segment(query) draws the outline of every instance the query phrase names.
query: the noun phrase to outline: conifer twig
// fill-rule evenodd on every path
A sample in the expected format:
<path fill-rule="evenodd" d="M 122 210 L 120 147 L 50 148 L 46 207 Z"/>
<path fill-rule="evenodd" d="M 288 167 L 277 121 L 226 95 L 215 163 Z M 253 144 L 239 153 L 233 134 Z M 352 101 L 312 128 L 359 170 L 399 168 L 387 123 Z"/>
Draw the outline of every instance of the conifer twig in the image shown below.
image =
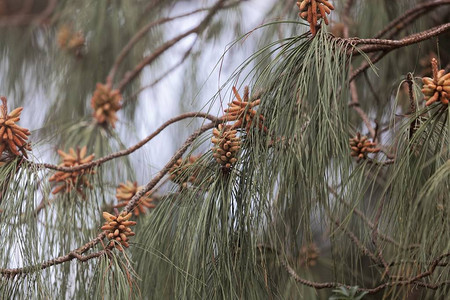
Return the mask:
<path fill-rule="evenodd" d="M 204 31 L 208 24 L 211 20 L 218 10 L 220 10 L 226 1 L 227 0 L 218 0 L 215 5 L 210 8 L 208 13 L 202 21 L 195 27 L 189 30 L 184 33 L 179 35 L 168 41 L 163 44 L 149 55 L 145 57 L 142 61 L 137 64 L 133 70 L 126 72 L 124 78 L 119 82 L 118 86 L 118 90 L 123 91 L 126 85 L 138 76 L 144 67 L 154 62 L 158 58 L 166 51 L 172 47 L 180 41 L 186 37 L 192 34 L 199 34 Z"/>
<path fill-rule="evenodd" d="M 129 148 L 113 153 L 88 163 L 72 167 L 63 167 L 47 163 L 35 164 L 37 167 L 41 167 L 58 171 L 67 172 L 73 172 L 85 169 L 96 167 L 106 162 L 114 159 L 120 157 L 128 155 L 132 153 L 140 148 L 150 141 L 155 137 L 167 127 L 172 124 L 187 118 L 191 118 L 196 117 L 203 118 L 211 120 L 214 124 L 222 122 L 219 119 L 209 114 L 204 113 L 200 112 L 191 112 L 189 113 L 185 113 L 173 118 L 169 119 L 164 123 L 156 130 L 151 134 L 133 146 Z"/>

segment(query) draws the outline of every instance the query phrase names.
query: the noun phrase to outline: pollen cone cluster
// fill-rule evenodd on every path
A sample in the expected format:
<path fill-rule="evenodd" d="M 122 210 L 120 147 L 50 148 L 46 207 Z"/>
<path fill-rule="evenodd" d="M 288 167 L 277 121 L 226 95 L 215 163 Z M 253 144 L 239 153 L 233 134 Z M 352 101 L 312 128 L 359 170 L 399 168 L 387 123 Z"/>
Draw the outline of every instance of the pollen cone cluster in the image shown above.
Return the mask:
<path fill-rule="evenodd" d="M 218 129 L 214 128 L 213 132 L 213 136 L 211 140 L 214 145 L 212 149 L 213 155 L 218 163 L 221 164 L 224 170 L 228 171 L 237 160 L 236 155 L 240 148 L 240 138 L 236 136 L 237 130 L 232 128 L 232 126 L 219 124 Z"/>
<path fill-rule="evenodd" d="M 297 2 L 297 6 L 299 7 L 300 11 L 299 15 L 302 19 L 307 20 L 310 25 L 310 31 L 314 37 L 316 33 L 316 27 L 318 20 L 323 19 L 326 25 L 330 24 L 327 17 L 327 14 L 330 14 L 331 10 L 334 10 L 334 6 L 327 0 L 303 0 Z"/>
<path fill-rule="evenodd" d="M 169 172 L 170 172 L 170 179 L 174 182 L 179 184 L 186 189 L 188 183 L 194 183 L 196 182 L 199 171 L 198 169 L 193 169 L 193 166 L 200 156 L 200 155 L 196 156 L 192 155 L 185 159 L 178 159 L 176 163 L 172 167 Z"/>
<path fill-rule="evenodd" d="M 363 136 L 362 137 L 360 133 L 356 133 L 358 134 L 353 138 L 350 138 L 351 156 L 356 157 L 357 157 L 358 162 L 361 158 L 362 159 L 366 158 L 368 153 L 376 153 L 380 151 L 380 149 L 376 147 L 376 143 L 372 142 L 368 140 L 367 136 Z"/>
<path fill-rule="evenodd" d="M 422 79 L 423 85 L 422 91 L 425 96 L 426 106 L 428 106 L 436 102 L 440 101 L 444 105 L 448 105 L 450 100 L 450 73 L 445 74 L 445 70 L 438 70 L 437 60 L 433 57 L 431 64 L 432 64 L 433 78 L 425 77 Z"/>
<path fill-rule="evenodd" d="M 24 155 L 22 156 L 27 157 L 26 150 L 31 151 L 31 147 L 26 141 L 30 134 L 29 130 L 21 127 L 16 124 L 20 119 L 20 115 L 23 109 L 22 107 L 17 108 L 12 111 L 8 114 L 7 101 L 6 97 L 1 97 L 2 105 L 0 105 L 0 158 L 4 151 L 8 151 L 14 155 L 18 156 L 20 155 L 19 151 Z"/>
<path fill-rule="evenodd" d="M 119 251 L 123 251 L 123 247 L 128 248 L 129 246 L 128 239 L 129 241 L 129 236 L 133 236 L 136 234 L 128 227 L 136 225 L 136 222 L 128 220 L 132 217 L 132 213 L 124 214 L 120 214 L 119 216 L 115 216 L 106 212 L 103 212 L 103 216 L 106 221 L 101 229 L 107 232 L 107 237 L 110 241 L 110 246 L 115 246 Z"/>
<path fill-rule="evenodd" d="M 110 124 L 115 129 L 115 124 L 118 119 L 116 113 L 121 107 L 121 102 L 122 97 L 119 90 L 112 90 L 110 85 L 106 84 L 97 83 L 95 92 L 91 100 L 91 106 L 94 111 L 94 117 L 99 124 Z"/>
<path fill-rule="evenodd" d="M 311 243 L 311 244 L 302 247 L 299 252 L 299 257 L 298 261 L 300 266 L 306 266 L 311 267 L 316 265 L 317 264 L 317 260 L 319 256 L 319 250 L 315 243 Z"/>
<path fill-rule="evenodd" d="M 84 169 L 72 172 L 68 172 L 58 171 L 54 175 L 50 177 L 49 181 L 51 182 L 55 181 L 57 185 L 52 192 L 54 194 L 61 192 L 69 193 L 74 187 L 79 193 L 83 195 L 82 187 L 92 187 L 87 178 L 86 174 L 93 174 L 96 172 L 89 169 Z M 66 167 L 72 167 L 88 163 L 92 161 L 94 157 L 94 153 L 86 157 L 87 147 L 85 146 L 80 150 L 78 147 L 76 151 L 71 147 L 68 154 L 61 150 L 58 150 L 58 154 L 62 157 L 63 161 L 59 166 Z"/>
<path fill-rule="evenodd" d="M 80 53 L 81 49 L 84 45 L 85 43 L 85 39 L 82 33 L 80 32 L 74 32 L 70 26 L 66 24 L 63 24 L 59 29 L 57 35 L 57 42 L 59 47 L 64 50 L 70 51 L 74 51 L 77 56 L 82 54 Z"/>
<path fill-rule="evenodd" d="M 257 111 L 252 108 L 260 104 L 260 99 L 250 102 L 249 101 L 249 90 L 247 85 L 244 90 L 244 95 L 243 99 L 242 99 L 234 86 L 232 89 L 236 99 L 232 101 L 224 111 L 226 114 L 222 118 L 227 121 L 236 121 L 232 126 L 233 129 L 241 128 L 245 128 L 248 133 L 255 118 L 258 118 L 258 125 L 259 129 L 262 129 L 267 132 L 267 128 L 263 125 L 264 117 L 261 115 L 257 115 Z"/>
<path fill-rule="evenodd" d="M 127 183 L 122 183 L 117 187 L 116 192 L 116 198 L 118 199 L 119 203 L 113 207 L 118 208 L 125 207 L 136 193 L 144 187 L 138 187 L 137 182 L 133 183 L 129 181 L 125 182 Z M 144 214 L 146 213 L 148 209 L 156 207 L 156 206 L 153 202 L 155 199 L 151 197 L 151 192 L 147 192 L 145 195 L 140 198 L 137 205 L 134 210 L 134 215 L 138 217 L 141 213 Z"/>

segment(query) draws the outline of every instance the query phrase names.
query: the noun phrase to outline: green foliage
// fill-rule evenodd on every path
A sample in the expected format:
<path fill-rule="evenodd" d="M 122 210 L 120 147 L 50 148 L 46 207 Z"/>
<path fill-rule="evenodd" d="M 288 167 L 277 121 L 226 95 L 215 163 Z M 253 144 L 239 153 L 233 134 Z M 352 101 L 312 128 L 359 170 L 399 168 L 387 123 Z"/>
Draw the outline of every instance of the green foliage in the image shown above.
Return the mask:
<path fill-rule="evenodd" d="M 367 293 L 368 292 L 364 292 L 358 293 L 358 286 L 354 286 L 350 288 L 344 287 L 342 286 L 337 289 L 333 290 L 334 295 L 329 298 L 329 300 L 362 300 L 363 298 Z"/>

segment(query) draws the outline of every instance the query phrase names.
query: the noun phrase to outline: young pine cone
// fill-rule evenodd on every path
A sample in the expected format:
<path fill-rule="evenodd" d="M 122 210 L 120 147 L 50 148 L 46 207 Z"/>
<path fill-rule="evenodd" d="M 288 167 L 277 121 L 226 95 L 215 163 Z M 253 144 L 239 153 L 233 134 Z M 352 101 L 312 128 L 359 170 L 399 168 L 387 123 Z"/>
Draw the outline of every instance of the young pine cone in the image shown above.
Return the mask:
<path fill-rule="evenodd" d="M 267 132 L 267 128 L 263 124 L 264 118 L 261 114 L 257 116 L 257 112 L 253 108 L 260 104 L 260 99 L 254 100 L 256 101 L 249 102 L 249 89 L 247 85 L 244 90 L 244 94 L 243 101 L 235 87 L 232 88 L 234 94 L 237 100 L 233 100 L 224 111 L 226 114 L 221 118 L 227 121 L 234 121 L 236 122 L 232 125 L 232 129 L 245 128 L 248 133 L 250 129 L 255 118 L 258 118 L 258 125 L 259 129 L 262 129 Z"/>
<path fill-rule="evenodd" d="M 330 24 L 327 17 L 327 14 L 330 14 L 331 10 L 334 10 L 334 6 L 327 0 L 303 0 L 297 2 L 297 6 L 299 7 L 300 11 L 299 15 L 302 19 L 307 20 L 310 25 L 310 31 L 314 37 L 316 33 L 316 28 L 318 20 L 323 19 L 326 25 Z"/>
<path fill-rule="evenodd" d="M 433 78 L 425 77 L 422 79 L 423 85 L 422 91 L 425 97 L 427 107 L 435 102 L 440 101 L 444 105 L 448 105 L 450 100 L 450 73 L 445 74 L 445 70 L 438 71 L 437 59 L 433 58 L 431 64 L 432 64 Z"/>
<path fill-rule="evenodd" d="M 304 266 L 311 267 L 315 266 L 319 257 L 319 249 L 314 242 L 308 245 L 301 247 L 300 251 L 299 252 L 299 256 L 298 261 L 300 266 Z"/>
<path fill-rule="evenodd" d="M 357 162 L 358 160 L 366 158 L 368 153 L 376 153 L 380 151 L 380 149 L 375 147 L 376 145 L 377 144 L 368 140 L 367 136 L 363 136 L 358 132 L 356 136 L 354 138 L 350 138 L 351 156 L 357 157 Z"/>
<path fill-rule="evenodd" d="M 26 150 L 31 151 L 31 147 L 26 141 L 30 134 L 29 130 L 21 127 L 14 123 L 20 120 L 20 115 L 23 107 L 16 108 L 8 114 L 7 101 L 6 97 L 1 97 L 2 105 L 0 105 L 0 158 L 5 150 L 12 154 L 16 156 L 20 155 L 19 151 L 27 158 Z"/>
<path fill-rule="evenodd" d="M 94 117 L 99 124 L 110 124 L 115 129 L 115 124 L 118 119 L 116 113 L 121 107 L 120 100 L 121 102 L 122 97 L 119 90 L 111 90 L 111 86 L 107 84 L 104 85 L 98 82 L 93 96 L 91 100 L 91 106 L 94 111 Z"/>
<path fill-rule="evenodd" d="M 116 191 L 116 198 L 118 199 L 119 203 L 113 207 L 116 208 L 125 207 L 136 193 L 144 187 L 138 187 L 137 182 L 133 183 L 129 181 L 125 183 L 120 183 Z M 151 197 L 151 192 L 147 192 L 145 195 L 140 198 L 137 205 L 134 210 L 134 215 L 139 217 L 140 213 L 145 214 L 148 209 L 156 207 L 156 206 L 153 202 L 155 199 Z"/>
<path fill-rule="evenodd" d="M 82 170 L 71 172 L 67 172 L 59 171 L 49 178 L 50 182 L 54 181 L 56 184 L 60 183 L 60 185 L 55 187 L 55 189 L 51 193 L 56 194 L 62 192 L 68 193 L 74 188 L 82 195 L 84 195 L 82 189 L 83 186 L 88 187 L 92 187 L 89 182 L 86 175 L 89 174 L 94 174 L 95 170 L 83 169 Z M 92 161 L 94 157 L 94 153 L 86 157 L 87 147 L 85 146 L 80 150 L 78 147 L 76 151 L 71 147 L 68 154 L 61 150 L 58 150 L 58 154 L 63 158 L 63 162 L 58 166 L 68 167 L 72 167 L 88 163 Z"/>
<path fill-rule="evenodd" d="M 170 179 L 174 182 L 179 184 L 186 189 L 188 183 L 194 183 L 196 182 L 199 171 L 196 167 L 194 170 L 192 167 L 201 155 L 196 156 L 192 155 L 185 159 L 178 159 L 176 163 L 172 167 L 169 172 L 170 174 Z"/>
<path fill-rule="evenodd" d="M 212 149 L 213 155 L 218 163 L 222 165 L 223 170 L 229 171 L 232 166 L 237 160 L 236 155 L 240 148 L 240 138 L 236 136 L 237 130 L 233 129 L 230 125 L 225 125 L 219 124 L 218 129 L 214 128 L 213 131 L 213 136 L 211 140 L 214 145 Z"/>
<path fill-rule="evenodd" d="M 81 32 L 74 32 L 72 28 L 68 24 L 63 24 L 59 29 L 57 35 L 57 41 L 58 45 L 62 50 L 73 51 L 77 56 L 81 56 L 81 51 L 85 43 L 85 38 Z"/>
<path fill-rule="evenodd" d="M 128 236 L 133 236 L 136 234 L 128 227 L 132 226 L 136 226 L 136 222 L 128 220 L 132 217 L 132 213 L 124 214 L 117 216 L 112 215 L 106 212 L 103 212 L 103 216 L 106 221 L 101 228 L 102 230 L 106 231 L 107 237 L 110 241 L 110 246 L 115 246 L 118 250 L 122 252 L 123 250 L 122 246 L 127 248 L 129 247 L 128 240 Z"/>

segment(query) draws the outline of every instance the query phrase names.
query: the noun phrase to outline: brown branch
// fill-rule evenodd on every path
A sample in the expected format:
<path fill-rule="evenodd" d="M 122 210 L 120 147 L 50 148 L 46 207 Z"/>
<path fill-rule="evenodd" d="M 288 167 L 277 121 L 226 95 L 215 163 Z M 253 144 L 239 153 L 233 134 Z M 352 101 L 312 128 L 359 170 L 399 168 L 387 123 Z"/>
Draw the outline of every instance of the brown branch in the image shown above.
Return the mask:
<path fill-rule="evenodd" d="M 367 53 L 371 52 L 382 51 L 381 53 L 374 57 L 370 59 L 372 65 L 379 61 L 391 51 L 399 48 L 417 43 L 429 39 L 445 32 L 450 29 L 450 22 L 442 25 L 438 26 L 420 33 L 414 34 L 400 40 L 390 40 L 368 39 L 349 39 L 348 41 L 355 44 L 365 43 L 370 44 L 359 48 L 359 51 Z M 370 67 L 370 64 L 366 61 L 351 74 L 349 81 L 353 81 L 356 77 Z M 353 55 L 361 54 L 356 50 L 353 50 Z"/>
<path fill-rule="evenodd" d="M 141 28 L 130 40 L 121 51 L 117 57 L 107 77 L 107 82 L 112 84 L 112 82 L 118 69 L 120 65 L 124 59 L 134 46 L 137 43 L 143 38 L 148 31 L 154 27 L 170 22 L 174 20 L 182 18 L 196 14 L 200 12 L 212 9 L 212 6 L 207 8 L 203 8 L 199 9 L 186 13 L 171 17 L 165 17 L 149 23 Z"/>
<path fill-rule="evenodd" d="M 7 269 L 0 269 L 0 275 L 4 277 L 12 278 L 18 275 L 31 273 L 36 271 L 45 269 L 52 266 L 57 265 L 76 259 L 82 262 L 88 261 L 88 260 L 99 257 L 107 253 L 111 249 L 107 248 L 101 251 L 92 253 L 87 255 L 81 255 L 90 249 L 102 240 L 106 236 L 102 231 L 96 238 L 77 249 L 70 252 L 66 255 L 55 258 L 34 266 L 30 266 L 19 268 Z"/>
<path fill-rule="evenodd" d="M 174 71 L 182 65 L 189 56 L 192 51 L 195 44 L 195 40 L 194 42 L 185 52 L 183 56 L 180 61 L 167 70 L 160 76 L 154 80 L 154 81 L 147 85 L 145 85 L 141 87 L 125 101 L 124 102 L 123 107 L 124 107 L 129 103 L 131 99 L 135 99 L 141 92 L 156 85 L 168 75 Z"/>
<path fill-rule="evenodd" d="M 431 38 L 439 35 L 449 30 L 450 30 L 450 23 L 446 23 L 427 30 L 409 36 L 399 40 L 379 39 L 352 39 L 348 41 L 356 45 L 364 45 L 357 50 L 353 50 L 353 55 L 361 54 L 360 51 L 367 53 L 379 51 L 384 50 L 390 50 L 418 43 Z"/>
<path fill-rule="evenodd" d="M 40 24 L 48 18 L 53 12 L 55 10 L 59 0 L 48 0 L 47 5 L 43 11 L 37 14 L 26 14 L 26 9 L 18 14 L 9 16 L 2 16 L 0 19 L 0 27 L 23 26 L 33 24 Z"/>
<path fill-rule="evenodd" d="M 192 34 L 200 34 L 206 27 L 218 10 L 222 9 L 223 5 L 226 0 L 218 0 L 215 5 L 211 7 L 208 13 L 205 17 L 200 23 L 200 24 L 184 33 L 168 41 L 162 45 L 151 54 L 146 57 L 132 70 L 126 73 L 124 77 L 118 85 L 118 89 L 122 92 L 126 85 L 138 76 L 144 67 L 154 62 L 158 58 L 166 51 L 172 47 L 180 41 L 186 37 Z"/>
<path fill-rule="evenodd" d="M 373 37 L 376 38 L 380 38 L 391 30 L 395 28 L 395 33 L 390 34 L 391 37 L 400 30 L 402 29 L 410 22 L 417 19 L 419 16 L 427 13 L 433 11 L 431 10 L 438 7 L 438 6 L 450 4 L 450 0 L 441 0 L 437 1 L 433 1 L 424 3 L 406 11 L 405 13 L 397 18 L 391 22 L 382 30 Z"/>
<path fill-rule="evenodd" d="M 420 280 L 433 274 L 440 261 L 444 258 L 450 256 L 450 252 L 442 255 L 431 263 L 430 267 L 427 271 L 420 274 L 407 280 L 387 282 L 379 285 L 373 288 L 358 288 L 357 290 L 360 292 L 366 292 L 369 294 L 375 294 L 388 287 L 395 286 L 418 285 L 427 288 L 434 289 L 434 290 L 445 285 L 450 284 L 450 281 L 445 281 L 435 284 L 431 283 L 426 283 Z M 342 287 L 351 288 L 351 286 L 342 283 L 334 282 L 315 282 L 304 279 L 299 276 L 286 262 L 282 262 L 282 264 L 286 269 L 287 271 L 295 281 L 304 285 L 317 289 L 331 288 Z"/>
<path fill-rule="evenodd" d="M 69 172 L 73 172 L 85 169 L 93 168 L 113 159 L 131 154 L 132 153 L 140 148 L 155 137 L 167 127 L 172 124 L 181 120 L 188 118 L 196 117 L 209 119 L 215 123 L 220 122 L 219 119 L 209 114 L 198 112 L 192 112 L 188 113 L 185 113 L 173 118 L 169 119 L 156 130 L 151 134 L 130 148 L 126 149 L 113 153 L 101 158 L 88 163 L 72 167 L 63 167 L 55 165 L 45 163 L 41 164 L 34 164 L 38 167 L 41 167 L 58 171 Z"/>

